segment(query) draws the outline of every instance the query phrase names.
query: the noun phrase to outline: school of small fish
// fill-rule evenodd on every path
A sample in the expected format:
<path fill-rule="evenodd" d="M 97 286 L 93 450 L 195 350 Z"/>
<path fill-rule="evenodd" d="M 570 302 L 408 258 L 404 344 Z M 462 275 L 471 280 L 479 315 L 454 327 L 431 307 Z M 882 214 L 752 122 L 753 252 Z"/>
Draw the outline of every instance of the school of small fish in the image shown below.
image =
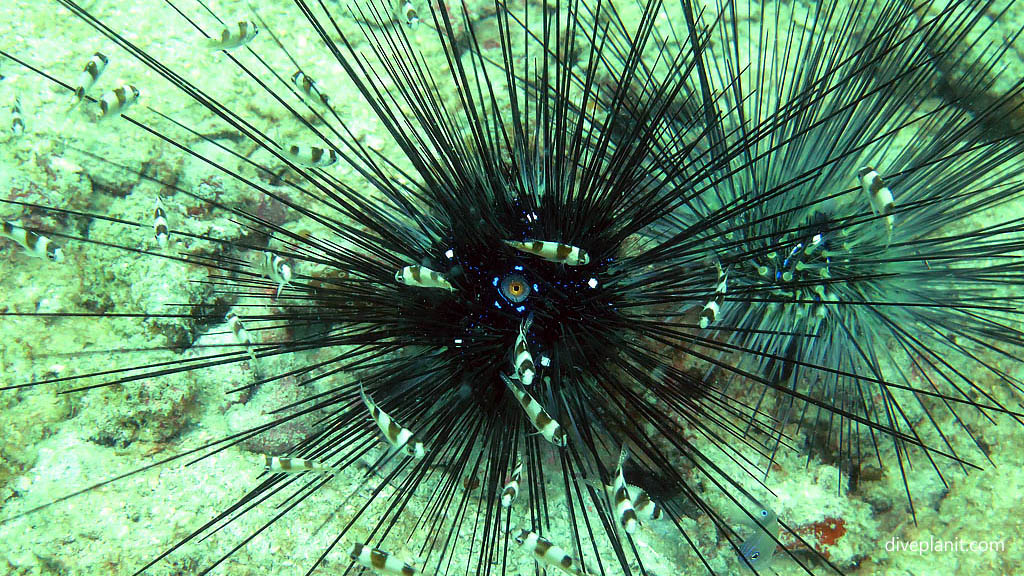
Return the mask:
<path fill-rule="evenodd" d="M 538 373 L 527 341 L 532 317 L 522 322 L 511 351 L 512 374 L 499 373 L 508 390 L 520 405 L 532 427 L 547 441 L 560 449 L 567 444 L 566 431 L 525 388 L 532 385 Z M 663 511 L 642 488 L 627 483 L 623 467 L 629 456 L 623 445 L 610 485 L 604 485 L 612 508 L 626 534 L 633 535 L 642 521 L 658 520 Z M 741 557 L 752 567 L 762 569 L 770 562 L 778 535 L 779 524 L 774 512 L 762 506 L 753 519 L 742 522 L 754 531 L 740 546 Z M 375 403 L 360 384 L 360 399 L 392 450 L 422 460 L 428 451 L 412 430 L 402 426 Z M 591 256 L 582 248 L 558 242 L 529 239 L 525 240 L 502 240 L 505 245 L 521 253 L 566 266 L 587 266 Z M 542 565 L 558 568 L 575 576 L 588 576 L 565 550 L 531 530 L 522 529 L 513 539 Z M 349 550 L 349 557 L 358 565 L 387 576 L 416 576 L 421 571 L 391 554 L 356 542 Z M 29 256 L 60 262 L 65 258 L 62 249 L 45 236 L 21 226 L 18 221 L 3 222 L 2 236 L 19 244 Z M 893 195 L 878 172 L 868 165 L 857 173 L 875 215 L 883 215 L 890 233 L 894 224 Z M 94 119 L 103 122 L 119 117 L 138 101 L 142 92 L 132 84 L 123 84 L 95 98 L 99 109 Z M 453 291 L 457 288 L 445 274 L 419 265 L 408 265 L 395 272 L 395 281 L 409 287 Z M 235 50 L 250 43 L 260 33 L 256 23 L 244 20 L 223 28 L 219 35 L 206 39 L 206 46 L 214 52 Z M 69 112 L 86 99 L 109 65 L 109 57 L 96 51 L 76 78 Z M 333 149 L 289 144 L 280 148 L 281 155 L 299 166 L 322 169 L 337 163 L 338 155 Z M 263 455 L 265 471 L 276 474 L 337 473 L 337 469 L 312 459 L 267 455 Z M 277 284 L 277 298 L 293 278 L 294 266 L 290 260 L 265 250 L 257 269 Z M 728 274 L 716 261 L 718 279 L 713 297 L 704 304 L 699 315 L 700 328 L 709 328 L 720 314 L 727 288 Z M 332 103 L 314 79 L 299 69 L 290 79 L 302 95 L 329 109 Z M 524 463 L 519 459 L 498 494 L 502 508 L 511 509 L 519 493 Z M 245 348 L 255 367 L 257 361 L 251 336 L 235 312 L 229 311 L 225 319 L 237 343 Z M 154 239 L 160 248 L 166 247 L 171 234 L 162 200 L 157 197 L 153 214 Z M 408 27 L 415 29 L 421 21 L 413 2 L 406 0 L 400 5 Z M 20 99 L 14 99 L 11 131 L 17 136 L 25 131 Z"/>

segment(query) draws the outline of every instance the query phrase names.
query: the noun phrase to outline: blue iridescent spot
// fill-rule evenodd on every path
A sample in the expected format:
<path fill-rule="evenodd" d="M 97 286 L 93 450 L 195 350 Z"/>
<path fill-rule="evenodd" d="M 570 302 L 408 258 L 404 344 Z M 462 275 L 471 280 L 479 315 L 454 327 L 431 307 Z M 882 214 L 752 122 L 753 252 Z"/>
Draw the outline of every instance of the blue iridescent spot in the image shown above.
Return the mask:
<path fill-rule="evenodd" d="M 501 281 L 499 290 L 502 296 L 511 303 L 520 303 L 526 300 L 531 292 L 530 285 L 524 276 L 520 274 L 513 273 L 504 277 Z"/>

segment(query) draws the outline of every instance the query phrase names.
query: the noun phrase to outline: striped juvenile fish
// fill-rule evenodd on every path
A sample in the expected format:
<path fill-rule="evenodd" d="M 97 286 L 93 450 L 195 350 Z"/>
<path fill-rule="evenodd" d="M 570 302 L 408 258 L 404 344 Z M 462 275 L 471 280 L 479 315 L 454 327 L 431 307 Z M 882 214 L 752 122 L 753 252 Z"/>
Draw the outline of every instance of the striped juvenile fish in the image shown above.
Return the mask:
<path fill-rule="evenodd" d="M 557 567 L 566 572 L 575 576 L 587 576 L 587 574 L 578 568 L 573 558 L 566 553 L 563 549 L 532 531 L 522 529 L 515 539 L 522 549 L 531 551 L 537 560 L 544 565 Z"/>
<path fill-rule="evenodd" d="M 284 258 L 269 251 L 264 251 L 260 268 L 263 275 L 278 283 L 278 286 L 275 298 L 279 298 L 281 292 L 284 287 L 289 284 L 293 274 L 293 265 L 290 260 Z"/>
<path fill-rule="evenodd" d="M 410 0 L 406 0 L 403 4 L 402 9 L 408 26 L 414 31 L 420 24 L 420 20 L 418 12 L 413 4 Z"/>
<path fill-rule="evenodd" d="M 108 57 L 99 52 L 95 52 L 89 60 L 77 78 L 71 104 L 70 111 L 79 105 L 87 93 L 95 84 L 106 69 L 108 62 Z"/>
<path fill-rule="evenodd" d="M 393 576 L 413 576 L 420 574 L 419 570 L 390 554 L 356 542 L 351 548 L 349 554 L 352 560 L 362 566 L 384 575 Z"/>
<path fill-rule="evenodd" d="M 645 490 L 635 485 L 626 483 L 626 488 L 628 495 L 638 519 L 643 521 L 660 519 L 663 513 L 661 507 L 653 501 Z M 603 487 L 607 494 L 609 499 L 614 503 L 615 495 L 615 490 L 614 485 L 604 484 Z"/>
<path fill-rule="evenodd" d="M 330 166 L 337 162 L 338 157 L 336 152 L 332 149 L 328 149 L 312 146 L 302 146 L 292 145 L 282 149 L 282 154 L 292 162 L 302 166 L 316 168 L 325 168 Z"/>
<path fill-rule="evenodd" d="M 556 446 L 563 447 L 567 444 L 564 430 L 544 409 L 541 404 L 528 393 L 519 382 L 513 380 L 504 374 L 499 374 L 509 389 L 516 398 L 528 416 L 533 427 L 547 440 Z"/>
<path fill-rule="evenodd" d="M 519 461 L 508 479 L 501 492 L 500 499 L 502 508 L 508 508 L 511 506 L 518 494 L 522 473 L 523 462 Z"/>
<path fill-rule="evenodd" d="M 521 327 L 515 343 L 513 355 L 513 367 L 519 379 L 524 386 L 530 386 L 534 379 L 536 373 L 536 369 L 528 346 L 526 334 L 532 322 L 532 315 L 531 318 L 524 321 Z"/>
<path fill-rule="evenodd" d="M 252 361 L 254 371 L 257 367 L 257 361 L 252 344 L 252 340 L 250 335 L 245 328 L 239 317 L 233 311 L 229 311 L 226 317 L 226 321 L 233 334 L 235 339 L 239 344 L 244 345 Z"/>
<path fill-rule="evenodd" d="M 623 468 L 624 464 L 628 458 L 628 453 L 624 445 L 621 449 L 617 466 L 613 479 L 612 490 L 613 490 L 612 503 L 620 522 L 627 534 L 634 534 L 638 522 L 636 513 L 629 495 L 626 482 L 624 476 Z"/>
<path fill-rule="evenodd" d="M 443 274 L 425 267 L 416 265 L 402 267 L 395 275 L 395 280 L 403 284 L 416 287 L 444 289 L 450 291 L 454 291 L 454 288 Z"/>
<path fill-rule="evenodd" d="M 293 74 L 291 78 L 292 82 L 299 90 L 302 94 L 314 101 L 317 101 L 329 108 L 330 102 L 328 96 L 321 91 L 317 82 L 300 70 Z"/>
<path fill-rule="evenodd" d="M 333 474 L 339 472 L 335 468 L 323 464 L 314 460 L 296 458 L 272 456 L 268 454 L 264 454 L 264 470 L 273 473 L 288 473 L 292 474 L 306 472 L 321 472 Z"/>
<path fill-rule="evenodd" d="M 99 112 L 96 119 L 103 121 L 118 117 L 136 103 L 140 96 L 140 92 L 134 85 L 124 85 L 102 95 L 99 100 Z"/>
<path fill-rule="evenodd" d="M 219 36 L 207 39 L 207 45 L 212 51 L 231 50 L 238 48 L 246 44 L 256 37 L 259 31 L 255 23 L 248 21 L 240 21 L 235 24 L 225 28 L 220 32 Z"/>
<path fill-rule="evenodd" d="M 861 182 L 862 188 L 867 195 L 874 215 L 885 215 L 886 225 L 890 235 L 894 226 L 895 218 L 892 213 L 894 206 L 894 199 L 892 191 L 887 187 L 881 175 L 872 166 L 864 166 L 857 172 Z"/>
<path fill-rule="evenodd" d="M 22 227 L 19 222 L 5 221 L 2 228 L 2 236 L 12 240 L 22 246 L 30 257 L 45 258 L 58 263 L 64 260 L 62 249 L 55 244 L 47 237 Z"/>
<path fill-rule="evenodd" d="M 360 384 L 360 395 L 372 418 L 393 448 L 400 451 L 413 458 L 420 459 L 424 458 L 426 450 L 422 442 L 408 443 L 413 436 L 413 431 L 403 427 L 375 404 Z"/>
<path fill-rule="evenodd" d="M 627 484 L 626 487 L 631 501 L 638 517 L 644 520 L 658 520 L 662 515 L 662 508 L 656 504 L 643 489 L 634 485 Z"/>
<path fill-rule="evenodd" d="M 699 325 L 704 330 L 714 323 L 721 310 L 727 288 L 727 273 L 722 269 L 720 264 L 716 262 L 716 266 L 718 273 L 718 280 L 713 298 L 705 304 L 699 315 Z"/>
<path fill-rule="evenodd" d="M 14 101 L 11 107 L 11 132 L 16 137 L 20 136 L 24 133 L 25 127 L 22 111 L 20 97 L 15 97 Z"/>
<path fill-rule="evenodd" d="M 589 255 L 583 250 L 577 247 L 555 242 L 534 240 L 518 241 L 505 240 L 504 243 L 519 251 L 534 255 L 546 260 L 573 266 L 579 266 L 589 264 Z"/>
<path fill-rule="evenodd" d="M 154 212 L 154 236 L 160 248 L 164 248 L 167 244 L 169 236 L 169 230 L 165 212 L 161 200 L 158 195 Z"/>

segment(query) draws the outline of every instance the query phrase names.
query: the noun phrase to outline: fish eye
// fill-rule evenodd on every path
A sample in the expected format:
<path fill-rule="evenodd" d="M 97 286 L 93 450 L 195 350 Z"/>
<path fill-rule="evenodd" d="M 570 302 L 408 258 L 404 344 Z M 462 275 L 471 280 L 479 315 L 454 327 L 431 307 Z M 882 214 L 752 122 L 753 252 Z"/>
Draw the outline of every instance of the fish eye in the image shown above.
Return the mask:
<path fill-rule="evenodd" d="M 760 513 L 762 517 L 767 517 L 769 514 L 767 510 L 766 509 L 762 509 Z"/>
<path fill-rule="evenodd" d="M 525 277 L 520 274 L 509 274 L 500 281 L 499 289 L 503 297 L 509 301 L 515 303 L 520 303 L 526 300 L 532 290 Z"/>

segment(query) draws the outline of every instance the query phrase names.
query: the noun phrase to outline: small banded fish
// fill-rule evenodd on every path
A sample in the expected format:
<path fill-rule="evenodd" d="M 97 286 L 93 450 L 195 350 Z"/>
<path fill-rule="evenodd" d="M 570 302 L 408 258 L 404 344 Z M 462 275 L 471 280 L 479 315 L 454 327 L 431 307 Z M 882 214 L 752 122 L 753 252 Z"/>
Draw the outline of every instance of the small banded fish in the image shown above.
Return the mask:
<path fill-rule="evenodd" d="M 516 398 L 526 413 L 535 429 L 547 440 L 556 446 L 563 447 L 567 444 L 564 430 L 544 409 L 541 404 L 530 395 L 519 382 L 513 380 L 501 372 L 501 377 L 509 389 Z"/>
<path fill-rule="evenodd" d="M 652 500 L 646 491 L 638 486 L 626 483 L 626 488 L 631 502 L 638 518 L 645 521 L 650 520 L 656 520 L 661 518 L 663 512 L 660 506 Z M 603 487 L 607 494 L 609 499 L 614 502 L 615 494 L 615 489 L 613 485 L 604 484 Z"/>
<path fill-rule="evenodd" d="M 236 342 L 245 346 L 248 353 L 253 364 L 253 369 L 256 369 L 256 365 L 257 361 L 252 344 L 252 340 L 250 335 L 245 328 L 239 317 L 233 311 L 229 311 L 226 316 L 226 321 L 235 338 Z"/>
<path fill-rule="evenodd" d="M 408 26 L 414 31 L 420 24 L 420 20 L 418 12 L 413 4 L 410 0 L 406 0 L 403 4 L 402 9 Z"/>
<path fill-rule="evenodd" d="M 579 266 L 589 264 L 589 255 L 583 250 L 577 247 L 555 242 L 534 240 L 518 241 L 505 240 L 504 243 L 519 251 L 534 255 L 546 260 L 573 266 Z"/>
<path fill-rule="evenodd" d="M 381 574 L 392 576 L 413 576 L 420 574 L 419 570 L 390 554 L 359 543 L 354 543 L 349 552 L 351 559 L 360 565 Z"/>
<path fill-rule="evenodd" d="M 443 274 L 425 267 L 416 265 L 402 267 L 395 275 L 395 280 L 403 284 L 410 286 L 428 288 L 436 288 L 454 291 L 454 288 Z"/>
<path fill-rule="evenodd" d="M 517 497 L 519 489 L 519 483 L 521 480 L 523 464 L 519 461 L 502 489 L 500 499 L 502 508 L 509 508 Z"/>
<path fill-rule="evenodd" d="M 20 222 L 4 221 L 2 231 L 2 236 L 12 240 L 22 246 L 30 257 L 45 258 L 58 263 L 65 259 L 61 248 L 55 244 L 47 237 L 22 227 Z"/>
<path fill-rule="evenodd" d="M 872 166 L 864 166 L 857 172 L 861 182 L 862 188 L 867 195 L 874 215 L 885 215 L 886 225 L 890 235 L 894 226 L 895 218 L 893 214 L 894 202 L 893 192 L 886 186 L 881 175 Z"/>
<path fill-rule="evenodd" d="M 337 473 L 336 469 L 313 460 L 297 458 L 270 456 L 268 453 L 264 455 L 264 470 L 273 473 L 291 473 L 314 472 Z"/>
<path fill-rule="evenodd" d="M 70 111 L 79 105 L 84 98 L 86 94 L 95 84 L 106 69 L 108 62 L 108 57 L 99 52 L 95 52 L 89 60 L 77 78 L 71 104 Z"/>
<path fill-rule="evenodd" d="M 317 82 L 300 70 L 292 75 L 291 79 L 294 85 L 298 88 L 301 93 L 315 101 L 318 101 L 329 109 L 330 103 L 328 96 L 321 91 Z"/>
<path fill-rule="evenodd" d="M 631 501 L 638 517 L 644 520 L 658 520 L 662 515 L 662 511 L 661 507 L 651 500 L 646 491 L 641 488 L 627 483 L 626 487 Z"/>
<path fill-rule="evenodd" d="M 255 23 L 248 21 L 240 21 L 232 26 L 227 27 L 221 30 L 219 36 L 207 39 L 207 45 L 212 51 L 231 50 L 238 48 L 246 44 L 256 37 L 259 31 Z"/>
<path fill-rule="evenodd" d="M 705 329 L 715 322 L 717 316 L 720 312 L 723 303 L 727 288 L 727 273 L 722 268 L 720 264 L 716 262 L 716 266 L 718 273 L 718 279 L 713 298 L 705 303 L 699 315 L 699 324 L 702 329 Z"/>
<path fill-rule="evenodd" d="M 292 145 L 281 149 L 283 156 L 295 164 L 307 167 L 318 168 L 326 168 L 337 162 L 338 157 L 336 152 L 332 149 L 326 149 L 318 147 L 302 146 Z"/>
<path fill-rule="evenodd" d="M 263 259 L 260 266 L 261 273 L 279 284 L 275 298 L 279 298 L 282 290 L 291 281 L 293 274 L 293 264 L 289 259 L 284 258 L 269 251 L 263 251 Z"/>
<path fill-rule="evenodd" d="M 124 113 L 129 108 L 136 103 L 140 96 L 140 92 L 134 85 L 123 85 L 115 89 L 102 95 L 99 100 L 99 112 L 96 118 L 101 121 L 118 117 Z"/>
<path fill-rule="evenodd" d="M 566 572 L 575 576 L 588 576 L 585 572 L 576 567 L 576 561 L 561 548 L 550 541 L 540 536 L 535 532 L 527 530 L 521 530 L 514 538 L 523 550 L 531 550 L 537 560 L 544 565 L 557 567 Z"/>
<path fill-rule="evenodd" d="M 154 236 L 160 248 L 165 248 L 169 237 L 169 230 L 165 212 L 161 200 L 158 195 L 154 212 Z"/>
<path fill-rule="evenodd" d="M 11 131 L 14 136 L 17 137 L 21 136 L 24 132 L 25 128 L 24 121 L 22 113 L 20 97 L 15 97 L 14 101 L 11 107 Z"/>
<path fill-rule="evenodd" d="M 517 376 L 524 386 L 530 386 L 532 383 L 536 374 L 536 369 L 528 346 L 526 334 L 532 321 L 532 315 L 531 318 L 524 321 L 521 327 L 515 343 L 513 354 L 513 366 Z"/>
<path fill-rule="evenodd" d="M 425 457 L 426 450 L 422 442 L 408 443 L 413 436 L 413 431 L 403 427 L 375 404 L 360 384 L 360 395 L 372 418 L 393 448 L 401 451 L 407 455 L 420 460 Z"/>
<path fill-rule="evenodd" d="M 765 570 L 769 565 L 775 551 L 779 533 L 779 525 L 776 513 L 755 500 L 756 508 L 751 512 L 752 518 L 746 513 L 741 511 L 736 511 L 731 519 L 737 523 L 741 523 L 754 531 L 743 540 L 739 547 L 740 554 L 745 564 L 759 572 Z"/>
<path fill-rule="evenodd" d="M 612 489 L 613 489 L 612 503 L 616 514 L 619 518 L 620 522 L 627 534 L 634 534 L 638 522 L 636 512 L 631 501 L 624 476 L 623 467 L 628 457 L 628 453 L 624 445 L 621 449 L 617 466 L 613 479 Z"/>

